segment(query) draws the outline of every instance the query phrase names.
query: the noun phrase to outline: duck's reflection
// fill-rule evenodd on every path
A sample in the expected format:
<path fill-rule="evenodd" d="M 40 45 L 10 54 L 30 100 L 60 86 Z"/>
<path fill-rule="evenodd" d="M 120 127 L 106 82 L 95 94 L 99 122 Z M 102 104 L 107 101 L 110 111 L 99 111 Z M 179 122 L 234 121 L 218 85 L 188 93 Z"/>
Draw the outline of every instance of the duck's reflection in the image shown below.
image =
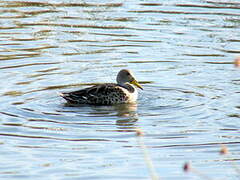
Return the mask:
<path fill-rule="evenodd" d="M 117 120 L 116 123 L 117 127 L 121 129 L 124 129 L 135 128 L 135 124 L 138 120 L 137 108 L 137 104 L 120 104 L 122 105 L 117 105 L 115 106 L 117 113 L 118 111 L 117 116 L 121 118 L 122 119 Z"/>
<path fill-rule="evenodd" d="M 102 117 L 103 116 L 110 117 L 114 117 L 115 120 L 117 118 L 116 122 L 117 128 L 126 130 L 133 129 L 135 128 L 135 124 L 138 120 L 137 108 L 137 104 L 135 103 L 131 103 L 133 104 L 121 104 L 110 106 L 92 106 L 92 109 L 95 111 L 90 113 L 90 114 L 93 113 L 95 117 L 97 114 Z"/>
<path fill-rule="evenodd" d="M 87 114 L 92 117 L 100 117 L 98 118 L 107 117 L 114 117 L 114 119 L 118 119 L 116 121 L 117 128 L 122 129 L 122 130 L 125 129 L 125 130 L 129 129 L 133 129 L 135 128 L 135 124 L 138 120 L 137 108 L 137 104 L 135 103 L 131 103 L 133 104 L 121 104 L 110 106 L 96 106 L 86 105 L 76 106 L 79 107 L 79 108 L 75 109 L 75 108 L 68 111 L 76 112 L 80 111 L 79 110 L 80 107 L 82 113 L 83 112 L 85 111 L 86 113 Z M 71 105 L 67 104 L 66 103 L 64 107 L 74 107 Z"/>

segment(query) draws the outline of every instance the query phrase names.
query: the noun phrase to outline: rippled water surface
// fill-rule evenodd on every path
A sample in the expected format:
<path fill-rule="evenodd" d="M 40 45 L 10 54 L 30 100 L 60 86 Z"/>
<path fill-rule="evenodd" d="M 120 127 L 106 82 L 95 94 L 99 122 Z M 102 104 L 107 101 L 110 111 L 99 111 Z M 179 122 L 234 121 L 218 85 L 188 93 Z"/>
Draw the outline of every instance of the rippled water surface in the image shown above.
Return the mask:
<path fill-rule="evenodd" d="M 151 179 L 147 163 L 144 159 L 144 150 L 148 151 L 147 157 L 152 159 L 156 172 L 161 179 L 202 179 L 198 175 L 191 173 L 184 173 L 182 167 L 185 162 L 191 162 L 195 169 L 214 179 L 238 179 L 240 175 L 232 164 L 240 164 L 240 100 L 239 96 L 240 70 L 232 65 L 232 61 L 240 52 L 240 2 L 236 0 L 183 0 L 119 1 L 37 0 L 20 1 L 2 0 L 0 4 L 0 77 L 1 81 L 0 96 L 0 179 L 65 179 Z M 85 88 L 93 84 L 105 82 L 115 82 L 116 73 L 123 68 L 131 69 L 144 88 L 139 94 L 138 104 L 111 106 L 91 106 L 69 107 L 57 93 Z M 218 155 L 221 144 L 225 144 L 232 154 L 225 156 Z M 144 137 L 137 137 L 134 129 L 141 129 L 144 133 Z"/>

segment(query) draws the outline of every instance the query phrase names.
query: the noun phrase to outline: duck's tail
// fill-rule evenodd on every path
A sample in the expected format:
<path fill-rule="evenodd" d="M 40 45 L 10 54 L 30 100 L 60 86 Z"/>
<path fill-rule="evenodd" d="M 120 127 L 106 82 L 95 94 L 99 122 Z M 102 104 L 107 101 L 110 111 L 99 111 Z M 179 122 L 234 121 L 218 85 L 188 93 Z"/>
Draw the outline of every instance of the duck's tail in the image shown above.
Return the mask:
<path fill-rule="evenodd" d="M 62 97 L 67 101 L 70 102 L 68 101 L 72 101 L 71 98 L 70 98 L 68 93 L 64 93 L 58 92 L 57 94 Z"/>
<path fill-rule="evenodd" d="M 58 92 L 58 95 L 65 99 L 67 102 L 67 103 L 72 104 L 81 104 L 84 103 L 79 101 L 81 100 L 77 98 L 71 93 L 64 93 Z"/>

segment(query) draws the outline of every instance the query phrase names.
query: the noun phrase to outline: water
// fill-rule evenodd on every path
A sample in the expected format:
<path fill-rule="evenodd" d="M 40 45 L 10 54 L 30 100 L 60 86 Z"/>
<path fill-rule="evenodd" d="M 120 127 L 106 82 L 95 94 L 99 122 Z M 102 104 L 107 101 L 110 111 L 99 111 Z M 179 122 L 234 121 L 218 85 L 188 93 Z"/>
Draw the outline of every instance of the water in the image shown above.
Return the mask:
<path fill-rule="evenodd" d="M 48 1 L 44 0 L 18 1 L 0 1 L 0 76 L 1 82 L 0 95 L 0 179 L 7 179 L 113 179 L 149 179 L 150 175 L 144 158 L 143 149 L 139 144 L 139 137 L 136 136 L 135 129 L 140 129 L 145 133 L 140 142 L 145 144 L 160 179 L 202 179 L 198 175 L 191 173 L 184 173 L 182 167 L 185 162 L 191 162 L 194 168 L 214 179 L 238 179 L 239 175 L 234 169 L 233 163 L 239 164 L 239 142 L 240 114 L 239 87 L 240 83 L 239 70 L 233 66 L 232 61 L 239 53 L 240 2 L 236 1 L 219 0 L 145 1 Z M 140 93 L 138 103 L 133 105 L 68 107 L 57 93 L 84 88 L 96 83 L 107 82 L 114 82 L 117 72 L 123 68 L 131 69 L 144 88 Z M 232 153 L 228 156 L 219 156 L 220 144 L 225 144 Z"/>

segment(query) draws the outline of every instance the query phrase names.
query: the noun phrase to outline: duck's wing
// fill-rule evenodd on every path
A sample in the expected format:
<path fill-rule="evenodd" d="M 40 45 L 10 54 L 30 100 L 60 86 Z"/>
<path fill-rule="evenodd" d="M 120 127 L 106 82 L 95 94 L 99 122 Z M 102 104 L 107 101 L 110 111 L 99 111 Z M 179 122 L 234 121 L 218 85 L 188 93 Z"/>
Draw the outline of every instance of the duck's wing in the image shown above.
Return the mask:
<path fill-rule="evenodd" d="M 96 85 L 91 87 L 80 90 L 67 93 L 61 93 L 60 95 L 70 103 L 73 104 L 113 104 L 112 101 L 112 99 L 119 100 L 124 100 L 122 89 L 119 85 L 111 83 L 107 83 L 107 84 Z"/>

